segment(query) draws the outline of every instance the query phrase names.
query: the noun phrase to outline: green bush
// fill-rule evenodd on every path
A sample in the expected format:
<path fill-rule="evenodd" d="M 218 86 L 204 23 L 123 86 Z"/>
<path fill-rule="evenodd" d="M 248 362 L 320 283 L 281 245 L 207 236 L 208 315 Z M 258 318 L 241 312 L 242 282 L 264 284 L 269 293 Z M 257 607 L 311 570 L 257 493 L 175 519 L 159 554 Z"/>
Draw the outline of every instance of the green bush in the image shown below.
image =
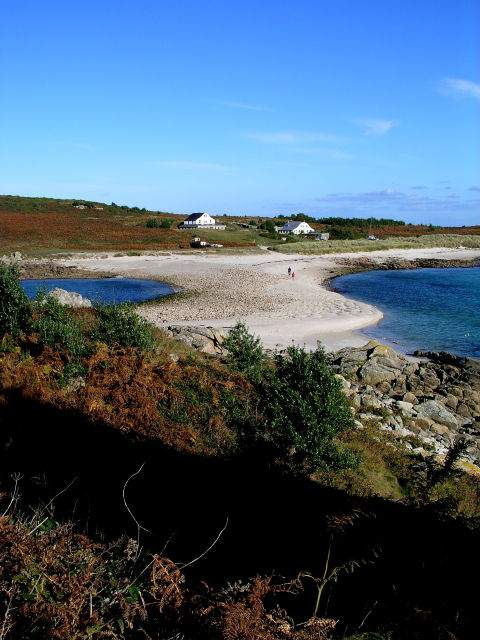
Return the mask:
<path fill-rule="evenodd" d="M 154 336 L 153 327 L 143 318 L 135 312 L 136 305 L 129 303 L 118 305 L 108 305 L 101 303 L 95 303 L 95 307 L 98 326 L 90 331 L 89 335 L 91 339 L 111 346 L 116 344 L 127 347 L 137 347 L 141 350 L 149 350 L 154 348 L 156 343 Z"/>
<path fill-rule="evenodd" d="M 345 240 L 353 240 L 363 238 L 366 236 L 358 232 L 352 227 L 331 227 L 329 231 L 330 235 L 330 239 Z"/>
<path fill-rule="evenodd" d="M 303 239 L 291 232 L 287 235 L 286 240 L 286 242 L 289 243 L 295 243 L 303 241 Z"/>
<path fill-rule="evenodd" d="M 262 369 L 263 359 L 263 350 L 260 339 L 249 333 L 245 323 L 238 321 L 231 330 L 229 335 L 222 344 L 229 352 L 227 360 L 232 370 L 239 372 L 249 379 L 258 380 Z"/>
<path fill-rule="evenodd" d="M 322 347 L 319 342 L 315 352 L 308 352 L 303 348 L 292 346 L 288 348 L 286 356 L 276 355 L 274 368 L 265 374 L 262 392 L 265 402 L 265 415 L 267 422 L 267 436 L 281 452 L 281 457 L 290 460 L 294 467 L 302 467 L 306 461 L 313 469 L 353 468 L 358 464 L 357 459 L 349 450 L 341 451 L 333 442 L 337 433 L 352 428 L 354 423 L 349 405 L 341 390 L 341 384 L 333 375 Z"/>
<path fill-rule="evenodd" d="M 46 296 L 36 304 L 37 316 L 32 328 L 36 332 L 38 332 L 38 342 L 49 347 L 58 347 L 69 352 L 74 360 L 81 358 L 85 351 L 85 340 L 80 324 L 72 316 L 68 308 L 50 296 Z"/>
<path fill-rule="evenodd" d="M 146 227 L 151 228 L 158 228 L 158 221 L 155 219 L 149 219 L 146 223 Z"/>
<path fill-rule="evenodd" d="M 12 266 L 0 267 L 0 336 L 6 333 L 13 336 L 17 336 L 22 333 L 27 333 L 31 326 L 32 306 L 19 281 L 17 266 L 13 265 Z"/>
<path fill-rule="evenodd" d="M 275 224 L 273 220 L 267 220 L 261 224 L 259 228 L 266 231 L 271 233 L 275 233 Z"/>
<path fill-rule="evenodd" d="M 174 221 L 170 219 L 163 219 L 161 222 L 161 227 L 163 228 L 170 229 L 172 226 Z"/>

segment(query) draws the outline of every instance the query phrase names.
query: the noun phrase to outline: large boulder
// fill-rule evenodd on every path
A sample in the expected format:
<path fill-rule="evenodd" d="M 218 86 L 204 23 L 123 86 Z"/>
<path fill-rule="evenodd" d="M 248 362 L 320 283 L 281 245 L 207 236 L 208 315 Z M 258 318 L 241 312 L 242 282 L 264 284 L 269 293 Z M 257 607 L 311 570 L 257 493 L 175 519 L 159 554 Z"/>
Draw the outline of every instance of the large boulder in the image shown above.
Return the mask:
<path fill-rule="evenodd" d="M 374 357 L 367 360 L 358 373 L 359 377 L 364 384 L 375 385 L 383 381 L 389 382 L 396 379 L 401 373 L 401 364 L 387 357 Z"/>
<path fill-rule="evenodd" d="M 456 417 L 452 413 L 448 412 L 443 404 L 434 400 L 428 400 L 415 406 L 415 410 L 419 416 L 424 416 L 430 418 L 435 422 L 446 426 L 450 429 L 458 429 L 458 422 Z"/>
<path fill-rule="evenodd" d="M 56 287 L 46 295 L 55 299 L 61 304 L 66 306 L 79 308 L 82 307 L 92 307 L 92 304 L 90 300 L 86 298 L 83 298 L 80 294 L 73 292 L 69 292 L 65 290 Z"/>
<path fill-rule="evenodd" d="M 169 337 L 182 341 L 189 346 L 200 352 L 215 354 L 222 354 L 224 351 L 222 344 L 226 336 L 224 332 L 219 329 L 212 327 L 198 327 L 190 326 L 170 325 L 168 328 Z"/>

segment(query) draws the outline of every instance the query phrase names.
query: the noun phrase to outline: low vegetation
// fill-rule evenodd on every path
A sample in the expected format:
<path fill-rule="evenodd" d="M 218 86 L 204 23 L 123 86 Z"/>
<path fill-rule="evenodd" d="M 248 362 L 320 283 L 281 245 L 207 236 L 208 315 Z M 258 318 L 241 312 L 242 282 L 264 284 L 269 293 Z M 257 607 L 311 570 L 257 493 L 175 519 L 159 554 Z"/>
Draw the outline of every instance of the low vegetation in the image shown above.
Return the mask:
<path fill-rule="evenodd" d="M 480 248 L 480 235 L 459 235 L 437 234 L 432 233 L 431 235 L 421 235 L 417 237 L 388 237 L 375 242 L 364 239 L 338 240 L 332 241 L 300 241 L 295 244 L 294 253 L 309 255 L 321 255 L 335 253 L 342 253 L 374 251 L 393 249 L 419 249 L 435 247 L 453 247 Z M 287 253 L 293 250 L 289 247 L 284 245 L 274 245 L 273 250 Z"/>

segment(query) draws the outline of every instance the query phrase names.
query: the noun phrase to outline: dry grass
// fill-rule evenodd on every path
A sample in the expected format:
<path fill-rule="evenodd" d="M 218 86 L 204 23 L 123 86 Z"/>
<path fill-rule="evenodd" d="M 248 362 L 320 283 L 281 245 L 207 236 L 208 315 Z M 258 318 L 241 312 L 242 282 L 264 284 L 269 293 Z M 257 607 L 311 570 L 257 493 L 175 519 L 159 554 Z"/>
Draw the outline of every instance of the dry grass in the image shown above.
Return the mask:
<path fill-rule="evenodd" d="M 438 247 L 453 248 L 461 247 L 472 248 L 480 248 L 480 235 L 427 234 L 419 237 L 391 237 L 375 242 L 362 239 L 358 240 L 310 241 L 278 245 L 274 247 L 275 251 L 286 253 L 291 252 L 308 255 L 320 255 L 338 253 L 347 253 L 396 249 L 418 249 Z"/>

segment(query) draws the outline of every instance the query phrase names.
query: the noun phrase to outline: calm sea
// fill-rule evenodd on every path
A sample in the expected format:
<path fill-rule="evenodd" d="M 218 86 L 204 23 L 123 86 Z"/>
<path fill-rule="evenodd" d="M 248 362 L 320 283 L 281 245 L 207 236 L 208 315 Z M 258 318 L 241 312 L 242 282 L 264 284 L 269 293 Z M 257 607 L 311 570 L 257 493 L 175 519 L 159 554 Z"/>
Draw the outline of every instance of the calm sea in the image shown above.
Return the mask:
<path fill-rule="evenodd" d="M 45 286 L 49 291 L 56 287 L 67 291 L 78 293 L 94 302 L 101 301 L 108 303 L 118 304 L 129 301 L 137 303 L 175 293 L 175 289 L 169 285 L 154 281 L 116 277 L 114 278 L 92 279 L 63 279 L 29 280 L 22 281 L 22 286 L 30 299 L 35 299 L 38 290 Z"/>
<path fill-rule="evenodd" d="M 384 319 L 376 325 L 362 329 L 361 333 L 371 338 L 391 342 L 396 349 L 405 353 L 418 349 L 449 352 L 461 356 L 480 358 L 480 267 L 466 268 L 426 269 L 391 271 L 372 271 L 338 277 L 332 281 L 332 288 L 346 297 L 373 305 L 384 313 Z"/>

